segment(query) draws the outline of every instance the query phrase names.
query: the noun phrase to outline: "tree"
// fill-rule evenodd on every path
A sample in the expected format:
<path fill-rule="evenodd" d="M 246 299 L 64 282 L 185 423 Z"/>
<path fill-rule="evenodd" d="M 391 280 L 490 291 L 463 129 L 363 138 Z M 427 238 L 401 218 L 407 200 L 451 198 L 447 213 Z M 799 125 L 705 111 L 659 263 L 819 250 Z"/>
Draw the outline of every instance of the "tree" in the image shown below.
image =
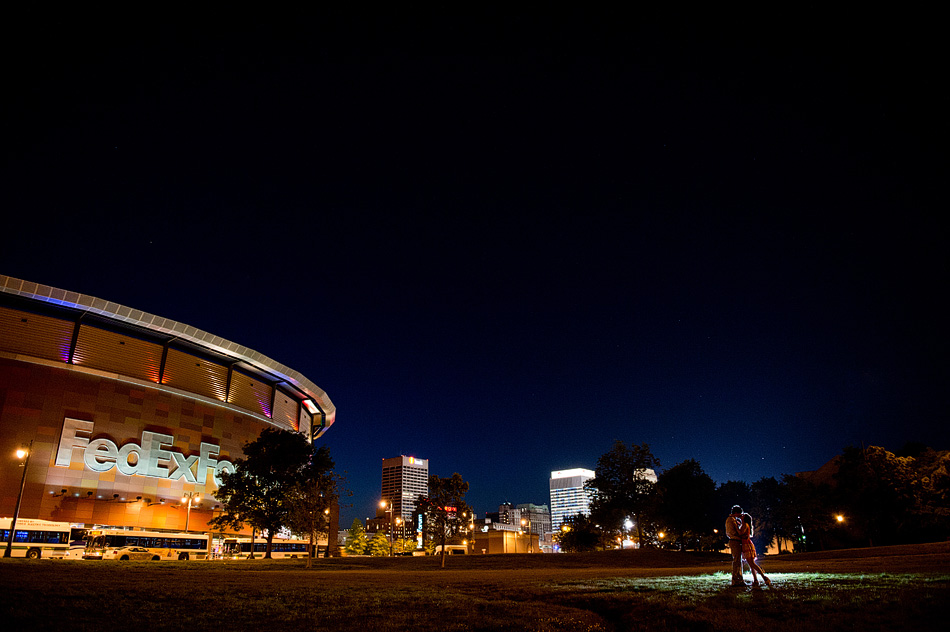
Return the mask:
<path fill-rule="evenodd" d="M 594 551 L 601 544 L 602 536 L 601 530 L 597 527 L 590 516 L 582 513 L 565 517 L 560 530 L 553 536 L 563 552 L 581 552 Z"/>
<path fill-rule="evenodd" d="M 382 531 L 378 531 L 368 540 L 367 551 L 371 556 L 378 557 L 386 557 L 390 556 L 390 543 L 386 534 Z"/>
<path fill-rule="evenodd" d="M 947 540 L 950 535 L 950 451 L 938 451 L 928 448 L 921 448 L 914 456 L 920 492 L 920 503 L 918 509 L 918 525 L 916 532 L 920 541 L 934 541 Z"/>
<path fill-rule="evenodd" d="M 743 481 L 736 481 L 730 480 L 720 485 L 716 493 L 717 499 L 716 504 L 721 518 L 721 522 L 725 523 L 725 519 L 729 514 L 732 506 L 738 505 L 744 509 L 749 508 L 752 496 L 750 485 Z"/>
<path fill-rule="evenodd" d="M 626 446 L 623 442 L 617 440 L 610 451 L 599 457 L 595 471 L 595 477 L 586 482 L 585 486 L 592 494 L 590 506 L 591 515 L 597 519 L 604 529 L 611 533 L 619 533 L 624 520 L 630 515 L 635 518 L 639 542 L 643 543 L 643 531 L 642 522 L 648 517 L 655 485 L 649 477 L 649 471 L 659 467 L 659 461 L 651 452 L 648 444 Z"/>
<path fill-rule="evenodd" d="M 246 523 L 266 534 L 267 542 L 265 558 L 270 558 L 273 538 L 283 527 L 287 526 L 294 498 L 293 491 L 311 457 L 311 446 L 301 433 L 267 427 L 256 440 L 243 444 L 244 457 L 234 460 L 235 472 L 222 474 L 223 482 L 214 495 L 222 504 L 223 513 L 209 522 L 212 527 L 242 529 Z"/>
<path fill-rule="evenodd" d="M 715 503 L 716 483 L 703 471 L 697 460 L 689 459 L 664 472 L 658 477 L 657 488 L 659 500 L 659 518 L 665 525 L 671 537 L 669 542 L 684 550 L 689 547 L 698 548 L 703 537 L 711 534 L 717 522 L 713 515 Z"/>
<path fill-rule="evenodd" d="M 366 552 L 368 544 L 366 532 L 360 520 L 355 518 L 345 540 L 345 550 L 350 555 L 362 555 Z"/>
<path fill-rule="evenodd" d="M 919 511 L 921 505 L 920 488 L 913 456 L 900 457 L 881 447 L 869 446 L 865 448 L 847 447 L 839 459 L 835 481 L 840 494 L 839 504 L 846 506 L 852 522 L 857 522 L 869 545 L 894 544 L 905 540 L 904 534 L 915 529 L 907 528 Z"/>
<path fill-rule="evenodd" d="M 748 511 L 752 516 L 754 521 L 754 539 L 757 547 L 763 551 L 767 550 L 772 541 L 777 538 L 777 521 L 782 499 L 782 485 L 773 477 L 764 477 L 751 485 L 751 498 Z"/>
<path fill-rule="evenodd" d="M 403 553 L 401 554 L 411 553 L 417 549 L 417 544 L 415 539 L 406 537 L 404 536 L 399 538 L 395 541 L 395 549 L 397 553 Z"/>
<path fill-rule="evenodd" d="M 291 508 L 288 520 L 289 528 L 296 533 L 307 534 L 309 538 L 309 551 L 314 552 L 318 534 L 329 534 L 331 508 L 338 502 L 342 480 L 334 471 L 334 462 L 330 456 L 328 447 L 324 446 L 312 450 L 308 463 L 301 469 L 301 476 L 291 491 Z M 308 555 L 306 566 L 311 568 L 313 555 Z"/>
<path fill-rule="evenodd" d="M 825 537 L 831 523 L 834 504 L 831 488 L 826 484 L 817 484 L 798 476 L 785 474 L 781 480 L 781 501 L 778 512 L 774 512 L 777 534 L 794 542 L 796 551 L 824 550 L 825 546 Z"/>
<path fill-rule="evenodd" d="M 797 476 L 785 476 L 779 488 L 780 495 L 775 523 L 777 536 L 787 537 L 790 530 L 796 537 L 799 547 L 807 545 L 806 549 L 922 542 L 945 540 L 950 534 L 950 508 L 948 504 L 950 452 L 937 452 L 919 444 L 908 444 L 897 453 L 875 446 L 845 448 L 843 453 L 817 471 Z"/>
<path fill-rule="evenodd" d="M 424 513 L 424 528 L 427 538 L 442 544 L 441 555 L 441 567 L 445 566 L 445 544 L 456 538 L 468 528 L 468 524 L 460 517 L 471 510 L 463 499 L 469 488 L 469 483 L 463 480 L 460 474 L 455 473 L 449 478 L 443 478 L 436 475 L 430 475 L 428 482 L 429 496 L 417 501 L 417 508 Z"/>

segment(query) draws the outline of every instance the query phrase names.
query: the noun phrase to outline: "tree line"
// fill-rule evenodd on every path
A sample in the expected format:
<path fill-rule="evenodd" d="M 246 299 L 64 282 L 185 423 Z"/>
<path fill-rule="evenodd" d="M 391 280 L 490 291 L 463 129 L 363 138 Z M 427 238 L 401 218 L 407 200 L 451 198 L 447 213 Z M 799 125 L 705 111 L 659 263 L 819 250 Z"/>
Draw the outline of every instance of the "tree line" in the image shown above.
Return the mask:
<path fill-rule="evenodd" d="M 329 535 L 330 513 L 343 493 L 343 478 L 336 473 L 328 448 L 312 445 L 300 433 L 268 427 L 256 440 L 243 444 L 244 457 L 234 460 L 235 472 L 222 474 L 222 483 L 213 496 L 221 502 L 222 513 L 208 522 L 213 529 L 241 531 L 249 526 L 266 539 L 265 558 L 271 558 L 273 538 L 283 530 L 309 538 L 311 552 L 320 535 Z M 423 550 L 430 552 L 441 543 L 444 561 L 445 545 L 455 543 L 474 528 L 474 515 L 463 499 L 470 485 L 456 473 L 447 478 L 431 475 L 428 481 L 428 496 L 416 500 L 416 513 L 423 518 Z M 418 549 L 415 534 L 410 538 L 391 536 L 381 533 L 369 538 L 357 519 L 347 536 L 346 549 L 350 554 L 390 555 L 410 553 Z M 313 559 L 308 555 L 308 568 Z"/>
<path fill-rule="evenodd" d="M 431 474 L 428 479 L 428 496 L 416 499 L 414 515 L 419 517 L 422 526 L 421 535 L 421 545 L 417 540 L 414 526 L 409 532 L 412 536 L 407 538 L 405 530 L 388 534 L 381 530 L 370 536 L 358 518 L 354 520 L 345 542 L 345 550 L 350 555 L 366 555 L 379 556 L 420 553 L 431 554 L 440 546 L 441 563 L 444 567 L 447 544 L 460 544 L 464 539 L 472 537 L 475 528 L 474 511 L 463 499 L 470 485 L 457 472 L 447 478 Z"/>
<path fill-rule="evenodd" d="M 563 551 L 578 551 L 615 548 L 625 539 L 633 540 L 637 545 L 700 550 L 721 550 L 725 543 L 723 524 L 730 507 L 738 503 L 755 518 L 756 546 L 764 549 L 775 542 L 781 551 L 802 551 L 944 540 L 950 536 L 950 451 L 936 451 L 919 444 L 909 444 L 896 454 L 874 445 L 866 448 L 848 447 L 822 470 L 806 475 L 784 475 L 779 479 L 769 476 L 755 482 L 729 481 L 717 486 L 695 459 L 688 459 L 660 473 L 653 483 L 648 472 L 661 466 L 647 444 L 629 446 L 618 440 L 598 461 L 594 477 L 584 484 L 591 497 L 590 512 L 569 517 L 555 537 Z"/>
<path fill-rule="evenodd" d="M 729 481 L 717 486 L 696 460 L 690 458 L 660 473 L 654 482 L 647 473 L 661 466 L 647 445 L 616 443 L 598 459 L 594 478 L 584 484 L 591 495 L 590 512 L 568 517 L 555 537 L 563 551 L 581 551 L 618 547 L 623 540 L 633 540 L 638 545 L 700 550 L 721 550 L 726 540 L 721 528 L 729 508 L 738 503 L 755 518 L 756 546 L 764 550 L 775 541 L 781 550 L 801 551 L 946 540 L 950 535 L 950 451 L 937 451 L 919 444 L 909 444 L 895 454 L 881 447 L 849 447 L 819 471 L 805 475 L 784 475 L 779 479 L 769 476 L 752 483 Z M 214 529 L 242 531 L 248 526 L 267 540 L 265 557 L 270 557 L 273 537 L 284 529 L 309 539 L 312 551 L 318 538 L 329 531 L 331 509 L 345 492 L 328 448 L 311 445 L 300 433 L 266 428 L 257 439 L 244 445 L 244 457 L 235 460 L 235 472 L 225 474 L 215 496 L 221 504 L 221 513 L 208 523 Z M 422 517 L 422 549 L 430 552 L 438 545 L 458 544 L 474 530 L 474 513 L 463 499 L 470 485 L 457 473 L 450 477 L 429 476 L 429 495 L 416 501 L 416 515 Z M 410 553 L 419 547 L 415 538 L 388 537 L 385 533 L 369 538 L 356 520 L 345 545 L 350 554 L 383 554 Z"/>

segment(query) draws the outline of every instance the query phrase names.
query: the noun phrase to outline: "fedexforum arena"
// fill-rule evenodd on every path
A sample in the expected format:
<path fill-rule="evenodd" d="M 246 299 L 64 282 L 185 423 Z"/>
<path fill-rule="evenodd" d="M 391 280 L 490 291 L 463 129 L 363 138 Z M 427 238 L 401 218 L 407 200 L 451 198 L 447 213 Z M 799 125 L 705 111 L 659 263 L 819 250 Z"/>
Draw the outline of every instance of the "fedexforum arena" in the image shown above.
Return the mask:
<path fill-rule="evenodd" d="M 103 526 L 169 531 L 208 531 L 207 522 L 219 512 L 213 496 L 223 472 L 233 471 L 233 461 L 241 457 L 244 443 L 256 439 L 265 427 L 299 431 L 313 441 L 333 424 L 336 410 L 326 393 L 301 374 L 243 346 L 183 324 L 104 300 L 0 275 L 0 516 L 12 517 L 19 497 L 19 518 L 66 522 L 77 528 Z M 14 452 L 30 448 L 26 472 Z"/>

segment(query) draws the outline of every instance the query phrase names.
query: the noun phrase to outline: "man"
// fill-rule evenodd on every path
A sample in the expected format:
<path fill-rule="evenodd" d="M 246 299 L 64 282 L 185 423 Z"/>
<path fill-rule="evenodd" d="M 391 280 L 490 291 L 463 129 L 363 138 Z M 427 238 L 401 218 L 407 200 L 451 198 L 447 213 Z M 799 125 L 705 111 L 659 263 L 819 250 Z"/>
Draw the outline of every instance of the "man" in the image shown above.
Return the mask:
<path fill-rule="evenodd" d="M 742 539 L 740 535 L 741 517 L 743 512 L 740 506 L 736 505 L 732 507 L 731 513 L 727 518 L 725 524 L 725 533 L 729 540 L 729 547 L 732 558 L 732 586 L 746 586 L 742 573 Z"/>

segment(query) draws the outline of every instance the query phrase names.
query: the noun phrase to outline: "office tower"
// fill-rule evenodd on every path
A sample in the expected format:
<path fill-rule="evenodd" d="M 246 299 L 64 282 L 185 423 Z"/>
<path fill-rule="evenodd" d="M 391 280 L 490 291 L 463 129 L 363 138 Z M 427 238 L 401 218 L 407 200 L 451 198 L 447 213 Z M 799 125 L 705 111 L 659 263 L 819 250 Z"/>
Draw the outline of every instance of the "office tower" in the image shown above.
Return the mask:
<path fill-rule="evenodd" d="M 382 459 L 382 477 L 381 498 L 393 506 L 393 517 L 400 517 L 405 521 L 411 521 L 417 498 L 428 496 L 428 460 L 404 456 Z"/>
<path fill-rule="evenodd" d="M 546 505 L 536 505 L 529 503 L 516 505 L 516 509 L 520 511 L 520 519 L 525 526 L 525 530 L 541 536 L 552 531 L 551 526 L 551 513 Z"/>
<path fill-rule="evenodd" d="M 552 471 L 549 483 L 551 506 L 551 526 L 553 530 L 559 529 L 565 518 L 580 513 L 589 514 L 590 495 L 584 487 L 584 483 L 595 476 L 595 472 L 587 469 L 576 468 L 562 471 Z"/>

